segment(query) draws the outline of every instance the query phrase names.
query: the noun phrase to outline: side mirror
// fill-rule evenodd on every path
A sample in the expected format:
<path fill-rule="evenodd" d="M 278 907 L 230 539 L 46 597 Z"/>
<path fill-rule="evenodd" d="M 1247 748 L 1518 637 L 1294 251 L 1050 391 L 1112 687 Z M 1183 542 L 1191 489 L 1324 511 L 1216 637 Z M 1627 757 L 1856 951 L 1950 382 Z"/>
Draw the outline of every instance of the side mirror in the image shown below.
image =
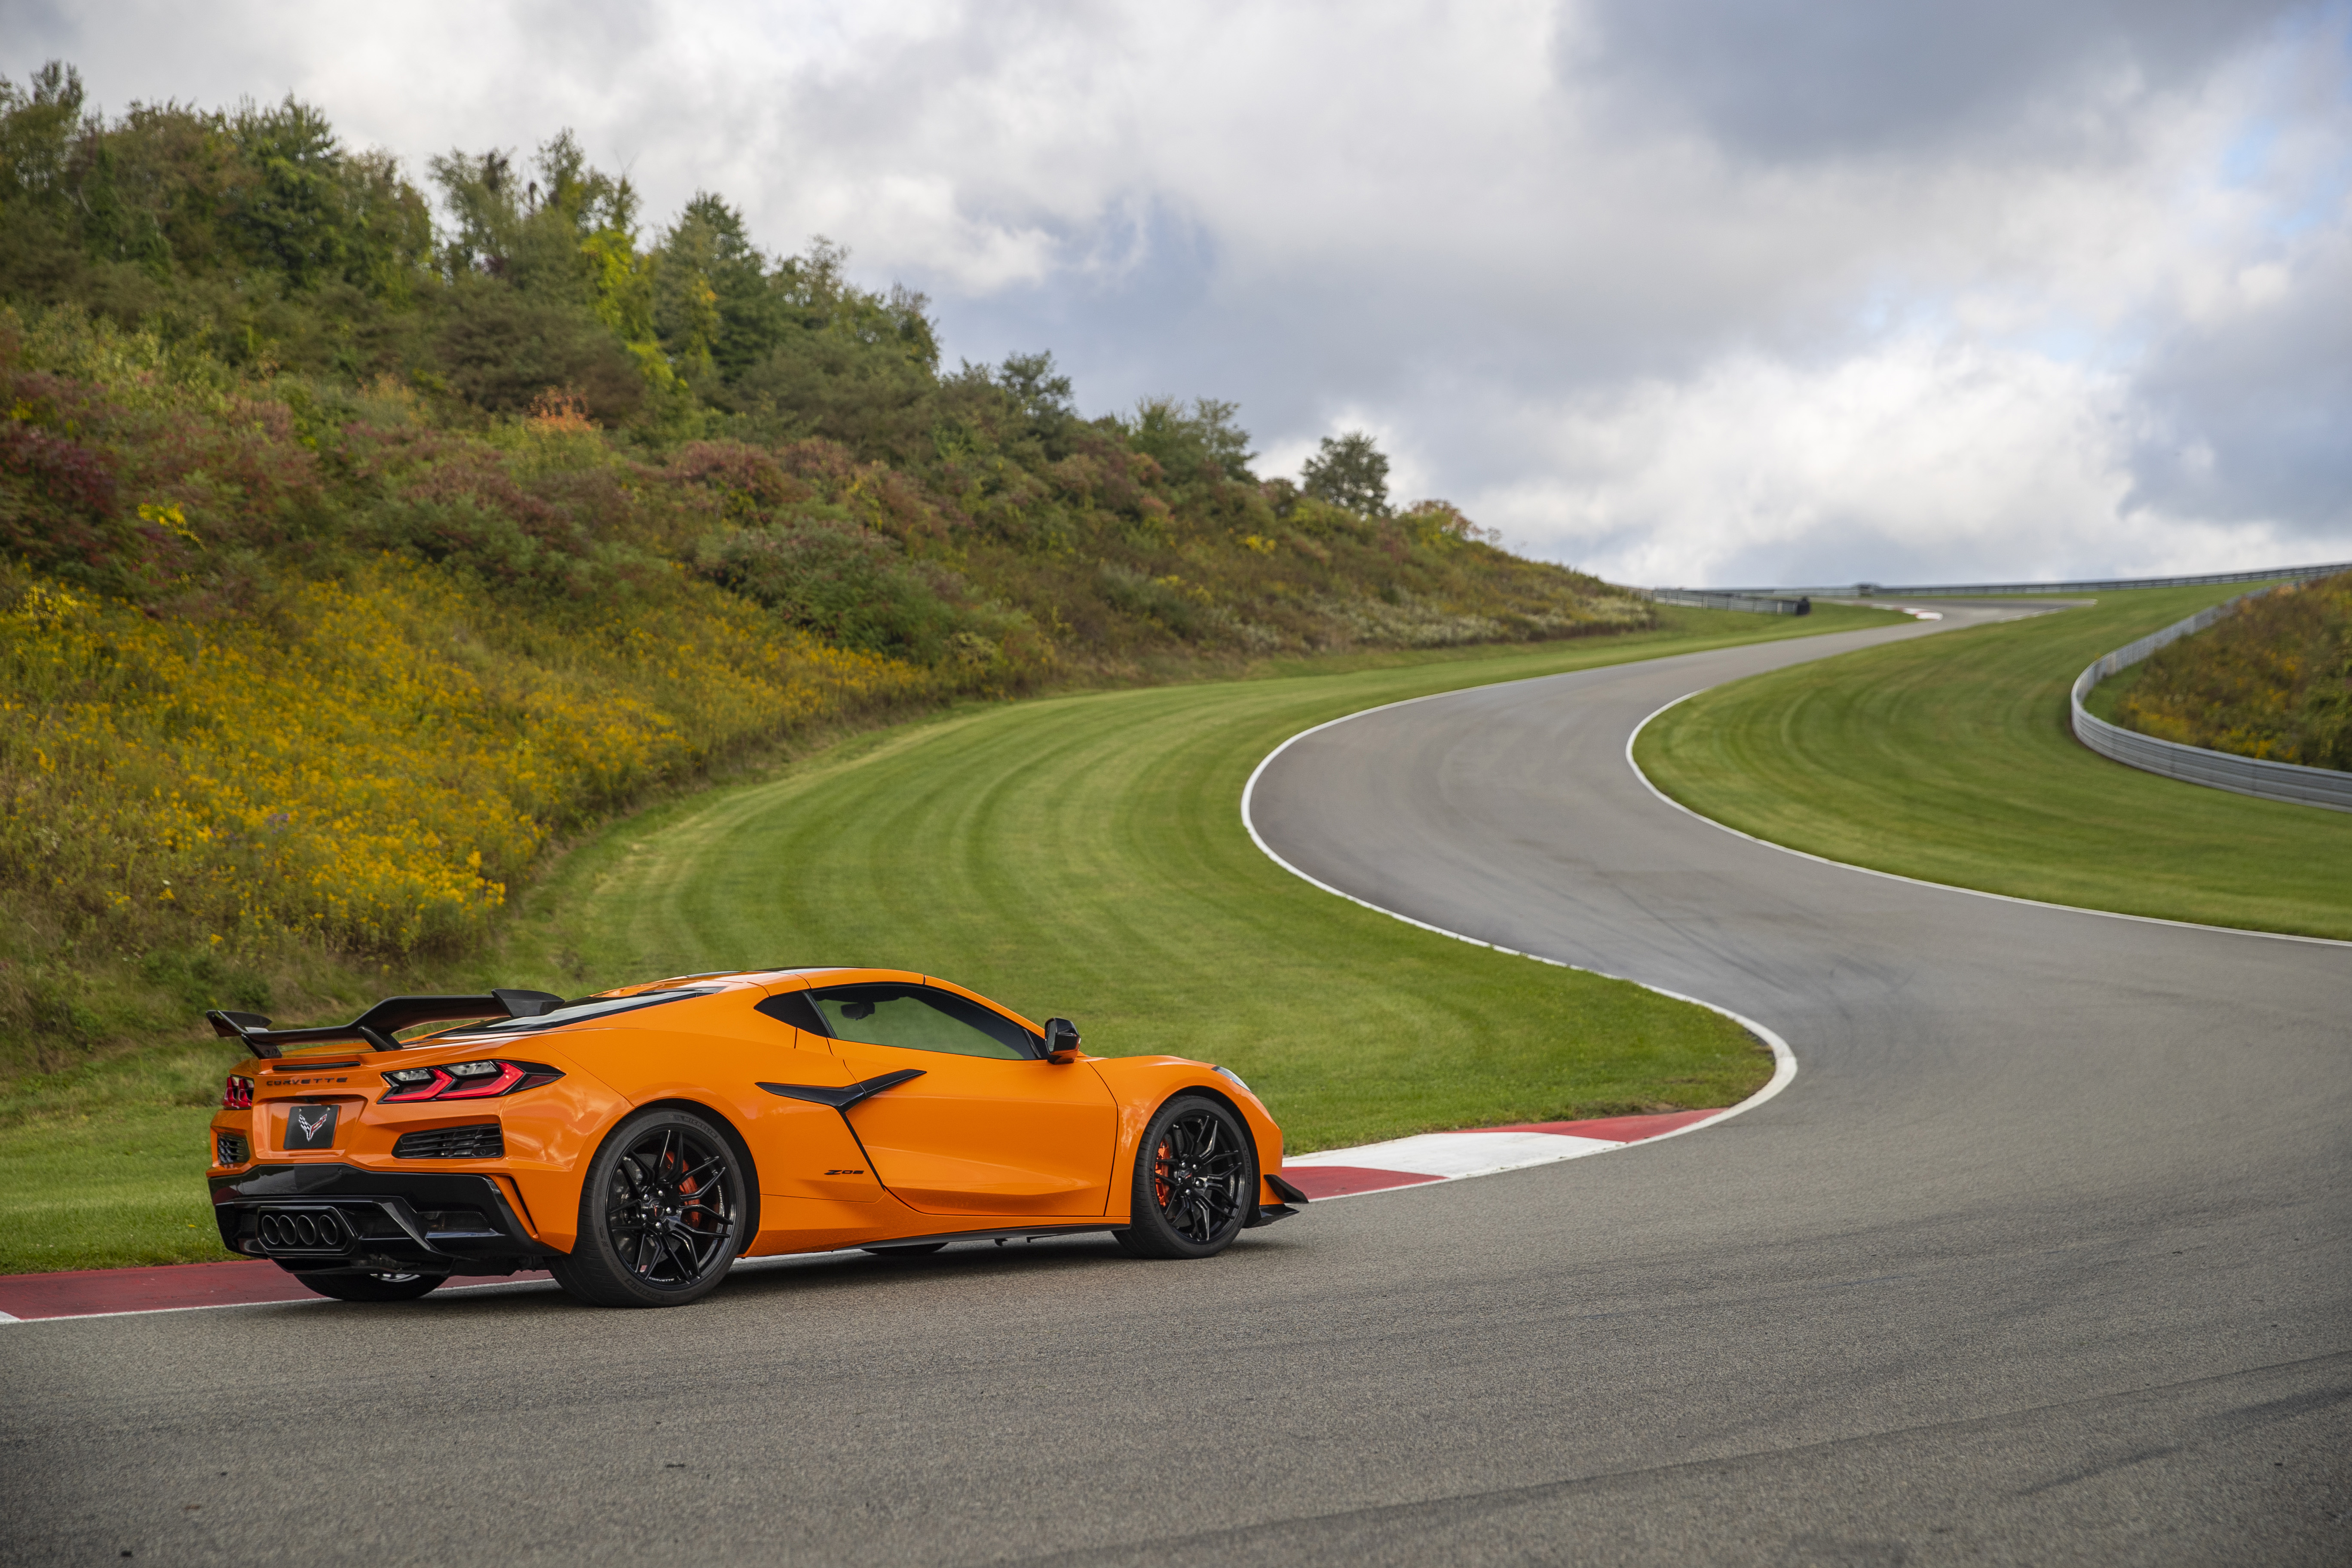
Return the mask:
<path fill-rule="evenodd" d="M 1076 1060 L 1081 1043 L 1081 1037 L 1074 1024 L 1066 1018 L 1055 1017 L 1047 1020 L 1045 1025 L 1045 1060 L 1066 1066 Z"/>

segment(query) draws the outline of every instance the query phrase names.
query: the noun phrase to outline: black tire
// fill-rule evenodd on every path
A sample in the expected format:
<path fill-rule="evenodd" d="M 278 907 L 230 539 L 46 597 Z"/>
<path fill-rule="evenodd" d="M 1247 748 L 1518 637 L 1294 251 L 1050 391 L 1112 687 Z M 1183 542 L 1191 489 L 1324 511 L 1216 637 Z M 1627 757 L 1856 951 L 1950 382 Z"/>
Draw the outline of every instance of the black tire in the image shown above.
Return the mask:
<path fill-rule="evenodd" d="M 1117 1244 L 1130 1256 L 1150 1258 L 1205 1258 L 1222 1252 L 1240 1232 L 1255 1205 L 1258 1179 L 1254 1145 L 1241 1119 L 1226 1106 L 1205 1096 L 1188 1094 L 1173 1098 L 1155 1114 L 1139 1143 L 1134 1171 L 1130 1226 L 1112 1233 Z"/>
<path fill-rule="evenodd" d="M 949 1244 L 943 1241 L 874 1245 L 861 1249 L 877 1257 L 909 1257 L 929 1255 L 941 1250 Z"/>
<path fill-rule="evenodd" d="M 397 1273 L 353 1274 L 296 1273 L 296 1278 L 307 1288 L 321 1295 L 348 1301 L 385 1302 L 414 1300 L 429 1293 L 446 1281 L 446 1275 Z"/>
<path fill-rule="evenodd" d="M 608 1136 L 591 1162 L 581 1201 L 578 1238 L 570 1256 L 551 1260 L 549 1269 L 564 1291 L 588 1304 L 618 1307 L 665 1307 L 689 1304 L 717 1287 L 748 1240 L 744 1229 L 749 1205 L 747 1164 L 731 1138 L 709 1118 L 680 1109 L 656 1108 L 632 1116 Z"/>

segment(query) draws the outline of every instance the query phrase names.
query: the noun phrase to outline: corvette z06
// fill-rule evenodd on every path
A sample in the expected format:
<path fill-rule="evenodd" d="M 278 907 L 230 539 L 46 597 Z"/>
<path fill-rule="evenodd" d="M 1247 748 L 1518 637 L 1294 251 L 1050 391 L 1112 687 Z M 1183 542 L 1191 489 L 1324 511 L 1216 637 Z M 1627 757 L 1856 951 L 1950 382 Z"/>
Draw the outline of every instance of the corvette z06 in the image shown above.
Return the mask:
<path fill-rule="evenodd" d="M 1139 1258 L 1205 1258 L 1307 1201 L 1281 1174 L 1283 1134 L 1258 1098 L 1230 1070 L 1173 1057 L 1094 1058 L 1066 1018 L 1038 1024 L 948 980 L 895 970 L 829 968 L 733 972 L 665 980 L 572 1000 L 530 991 L 384 999 L 348 1026 L 276 1030 L 265 1016 L 226 1011 L 207 1015 L 216 1031 L 247 1046 L 212 1124 L 211 1201 L 224 1243 L 235 1252 L 273 1260 L 322 1295 L 371 1302 L 420 1298 L 451 1278 L 545 1268 L 579 1300 L 610 1306 L 679 1306 L 709 1292 L 739 1258 L 861 1248 L 883 1254 L 932 1252 L 954 1241 L 1105 1232 Z"/>

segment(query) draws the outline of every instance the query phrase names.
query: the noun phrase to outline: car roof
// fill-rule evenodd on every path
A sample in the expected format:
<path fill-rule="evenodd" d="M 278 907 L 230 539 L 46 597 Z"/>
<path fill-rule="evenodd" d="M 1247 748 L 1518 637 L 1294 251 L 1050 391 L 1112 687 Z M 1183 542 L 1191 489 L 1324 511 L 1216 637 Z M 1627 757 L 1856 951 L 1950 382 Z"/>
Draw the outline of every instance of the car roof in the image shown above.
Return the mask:
<path fill-rule="evenodd" d="M 1043 1035 L 1042 1026 L 1001 1002 L 943 977 L 892 968 L 850 965 L 825 965 L 735 970 L 677 976 L 595 993 L 598 997 L 623 997 L 688 986 L 771 991 L 794 988 L 789 982 L 811 983 L 839 976 L 854 983 L 898 983 L 929 984 L 970 998 L 1009 1016 L 1033 1034 Z"/>
<path fill-rule="evenodd" d="M 910 972 L 859 966 L 832 965 L 824 966 L 783 966 L 719 971 L 673 976 L 612 988 L 593 994 L 596 997 L 619 997 L 691 985 L 727 988 L 755 986 L 769 990 L 779 981 L 847 973 L 917 980 L 923 978 Z"/>

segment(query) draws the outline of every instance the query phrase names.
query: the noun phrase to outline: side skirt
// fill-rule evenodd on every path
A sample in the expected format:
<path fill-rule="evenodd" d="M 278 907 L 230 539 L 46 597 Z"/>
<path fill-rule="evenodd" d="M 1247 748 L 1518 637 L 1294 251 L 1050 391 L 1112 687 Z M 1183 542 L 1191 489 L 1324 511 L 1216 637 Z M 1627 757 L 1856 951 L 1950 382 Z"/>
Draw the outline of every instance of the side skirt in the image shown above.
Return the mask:
<path fill-rule="evenodd" d="M 1034 1224 L 1015 1226 L 888 1236 L 867 1243 L 855 1244 L 845 1250 L 856 1250 L 866 1247 L 891 1247 L 968 1241 L 994 1241 L 1001 1244 L 1015 1240 L 1030 1241 L 1057 1237 L 1105 1233 L 1127 1227 L 1123 1225 L 1095 1219 L 1065 1226 L 1044 1226 Z M 827 1246 L 815 1251 L 845 1250 L 837 1246 Z"/>

